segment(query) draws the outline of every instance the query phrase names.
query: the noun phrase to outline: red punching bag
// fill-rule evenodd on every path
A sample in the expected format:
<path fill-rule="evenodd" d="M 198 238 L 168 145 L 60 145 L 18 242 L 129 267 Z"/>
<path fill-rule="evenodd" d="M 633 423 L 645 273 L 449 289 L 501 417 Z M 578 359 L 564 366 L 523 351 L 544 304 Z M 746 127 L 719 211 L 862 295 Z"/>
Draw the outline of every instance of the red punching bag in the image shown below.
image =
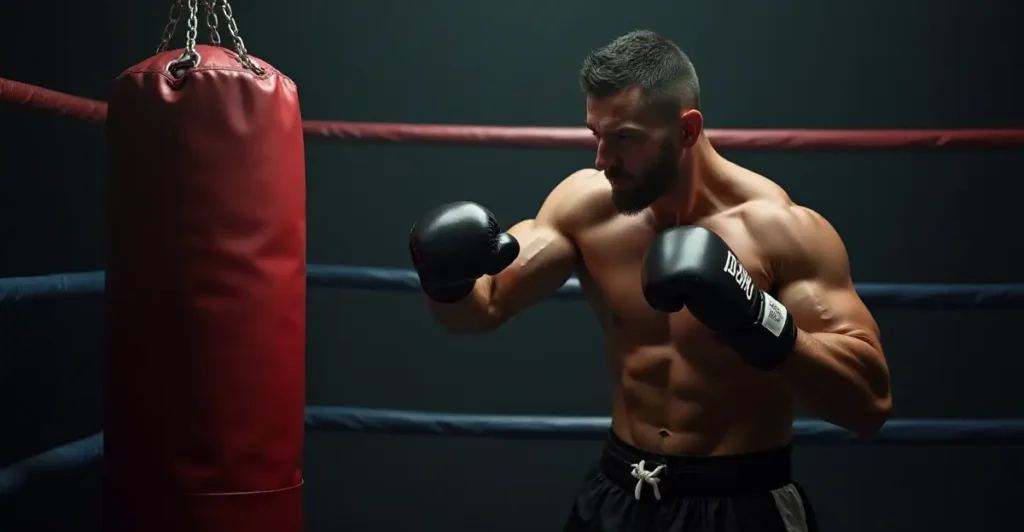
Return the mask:
<path fill-rule="evenodd" d="M 187 49 L 160 53 L 126 70 L 114 82 L 107 118 L 109 158 L 108 371 L 106 384 L 104 526 L 105 532 L 300 532 L 302 528 L 302 454 L 304 423 L 305 259 L 305 175 L 302 124 L 295 83 L 268 64 L 249 55 L 236 39 L 237 54 L 220 47 L 194 45 L 194 16 Z M 188 0 L 194 14 L 197 0 Z"/>

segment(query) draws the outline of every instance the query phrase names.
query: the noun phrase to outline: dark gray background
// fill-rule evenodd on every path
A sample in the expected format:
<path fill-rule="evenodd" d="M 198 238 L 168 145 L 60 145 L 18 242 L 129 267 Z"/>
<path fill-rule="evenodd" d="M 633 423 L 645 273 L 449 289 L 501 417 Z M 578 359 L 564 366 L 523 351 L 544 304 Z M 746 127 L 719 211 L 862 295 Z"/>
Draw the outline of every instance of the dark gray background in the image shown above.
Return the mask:
<path fill-rule="evenodd" d="M 969 128 L 1022 126 L 1020 8 L 997 0 L 960 3 L 919 0 L 655 2 L 579 1 L 295 2 L 235 1 L 235 13 L 250 51 L 290 74 L 299 84 L 304 116 L 311 119 L 562 126 L 583 125 L 584 109 L 574 73 L 585 52 L 632 28 L 650 28 L 673 38 L 689 53 L 700 73 L 708 128 Z M 597 325 L 582 302 L 547 302 L 487 337 L 456 339 L 434 326 L 416 295 L 313 289 L 309 296 L 308 404 L 350 405 L 467 412 L 608 415 L 608 386 Z M 829 217 L 848 245 L 857 282 L 1017 282 L 1024 149 L 935 151 L 726 152 L 727 156 L 775 179 L 796 199 Z M 580 476 L 599 450 L 599 444 L 315 433 L 307 439 L 307 530 L 425 530 L 506 531 L 559 529 Z M 587 150 L 537 150 L 351 145 L 311 140 L 308 145 L 309 262 L 407 267 L 406 233 L 415 216 L 436 203 L 469 198 L 490 206 L 506 225 L 534 213 L 547 191 L 567 173 L 593 163 Z M 826 531 L 1019 530 L 1024 459 L 1019 446 L 930 445 L 893 447 L 803 446 L 796 451 L 797 471 L 813 498 Z M 0 277 L 103 269 L 105 157 L 102 127 L 5 105 L 1 108 Z M 0 465 L 99 430 L 103 348 L 100 300 L 0 306 Z M 1017 384 L 1024 365 L 1017 342 L 1022 311 L 901 311 L 876 309 L 893 374 L 896 417 L 1020 417 L 1024 404 Z M 169 2 L 17 2 L 5 7 L 5 30 L 0 36 L 0 76 L 104 100 L 113 76 L 152 53 L 161 35 Z M 0 530 L 97 530 L 99 474 L 91 470 L 53 478 L 17 497 L 0 501 Z"/>

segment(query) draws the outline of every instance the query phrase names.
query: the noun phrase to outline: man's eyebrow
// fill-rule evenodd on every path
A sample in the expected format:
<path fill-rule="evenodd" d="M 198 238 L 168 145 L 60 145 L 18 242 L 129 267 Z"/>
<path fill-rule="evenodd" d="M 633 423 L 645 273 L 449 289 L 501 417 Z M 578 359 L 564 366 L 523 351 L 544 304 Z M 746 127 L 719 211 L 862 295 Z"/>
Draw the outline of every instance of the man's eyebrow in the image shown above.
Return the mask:
<path fill-rule="evenodd" d="M 645 129 L 633 124 L 619 124 L 607 129 L 605 133 L 609 133 L 613 134 L 618 133 L 644 133 Z M 591 131 L 596 133 L 596 127 L 590 123 L 586 123 L 586 127 Z"/>
<path fill-rule="evenodd" d="M 632 124 L 624 124 L 613 128 L 613 131 L 620 133 L 644 133 L 645 131 L 642 127 Z"/>

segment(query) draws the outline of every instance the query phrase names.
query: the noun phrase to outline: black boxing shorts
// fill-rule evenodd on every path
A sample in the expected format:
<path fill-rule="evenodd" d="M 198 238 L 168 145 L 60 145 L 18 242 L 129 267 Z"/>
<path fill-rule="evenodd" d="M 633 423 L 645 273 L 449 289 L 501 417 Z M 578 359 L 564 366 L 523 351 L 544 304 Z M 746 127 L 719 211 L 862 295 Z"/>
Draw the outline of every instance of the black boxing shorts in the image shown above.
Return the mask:
<path fill-rule="evenodd" d="M 641 450 L 625 442 L 611 431 L 599 462 L 589 471 L 577 495 L 564 532 L 638 532 L 645 531 L 674 532 L 678 531 L 811 532 L 819 530 L 806 494 L 791 478 L 791 446 L 762 452 L 723 456 L 695 456 L 661 455 Z"/>

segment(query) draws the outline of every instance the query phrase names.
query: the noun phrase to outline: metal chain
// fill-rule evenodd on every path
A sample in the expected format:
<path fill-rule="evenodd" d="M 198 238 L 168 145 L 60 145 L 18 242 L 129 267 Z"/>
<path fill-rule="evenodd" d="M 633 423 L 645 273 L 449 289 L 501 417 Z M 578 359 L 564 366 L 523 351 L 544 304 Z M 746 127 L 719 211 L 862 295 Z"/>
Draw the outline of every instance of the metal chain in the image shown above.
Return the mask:
<path fill-rule="evenodd" d="M 162 39 L 157 49 L 156 53 L 158 54 L 166 51 L 176 31 L 176 27 L 181 16 L 182 4 L 182 0 L 176 0 L 170 9 L 168 22 L 164 29 Z"/>
<path fill-rule="evenodd" d="M 213 45 L 217 46 L 221 46 L 221 38 L 218 31 L 219 21 L 216 11 L 216 5 L 218 0 L 202 0 L 207 12 L 206 21 L 208 27 L 210 31 L 210 40 Z"/>
<path fill-rule="evenodd" d="M 200 64 L 201 58 L 200 54 L 196 51 L 196 42 L 198 30 L 198 0 L 188 0 L 189 13 L 188 22 L 188 30 L 186 34 L 186 47 L 182 54 L 176 59 L 167 65 L 167 69 L 174 77 L 179 78 L 190 68 L 194 67 Z"/>
<path fill-rule="evenodd" d="M 185 53 L 191 55 L 198 57 L 198 55 L 195 49 L 198 30 L 198 0 L 188 0 L 189 11 L 188 26 L 188 30 L 186 36 L 186 44 Z"/>
<path fill-rule="evenodd" d="M 249 58 L 246 48 L 238 30 L 229 1 L 230 0 L 223 0 L 222 5 L 222 11 L 227 21 L 227 26 L 235 45 L 235 50 L 239 56 L 239 60 L 243 65 L 251 70 L 258 75 L 262 75 L 264 72 L 263 68 L 258 65 Z"/>
<path fill-rule="evenodd" d="M 206 11 L 206 22 L 209 29 L 211 42 L 218 47 L 221 43 L 219 32 L 219 20 L 215 10 L 219 0 L 187 0 L 189 13 L 187 20 L 188 30 L 186 34 L 186 45 L 182 55 L 168 65 L 168 71 L 177 77 L 184 73 L 186 69 L 199 65 L 201 57 L 196 50 L 196 43 L 198 31 L 198 20 L 199 2 L 201 1 Z M 221 0 L 221 10 L 227 22 L 227 27 L 234 43 L 234 47 L 240 63 L 258 75 L 262 75 L 265 70 L 250 58 L 237 26 L 229 0 Z M 175 0 L 169 15 L 169 21 L 164 31 L 163 38 L 156 53 L 162 53 L 169 47 L 182 13 L 182 0 Z"/>

